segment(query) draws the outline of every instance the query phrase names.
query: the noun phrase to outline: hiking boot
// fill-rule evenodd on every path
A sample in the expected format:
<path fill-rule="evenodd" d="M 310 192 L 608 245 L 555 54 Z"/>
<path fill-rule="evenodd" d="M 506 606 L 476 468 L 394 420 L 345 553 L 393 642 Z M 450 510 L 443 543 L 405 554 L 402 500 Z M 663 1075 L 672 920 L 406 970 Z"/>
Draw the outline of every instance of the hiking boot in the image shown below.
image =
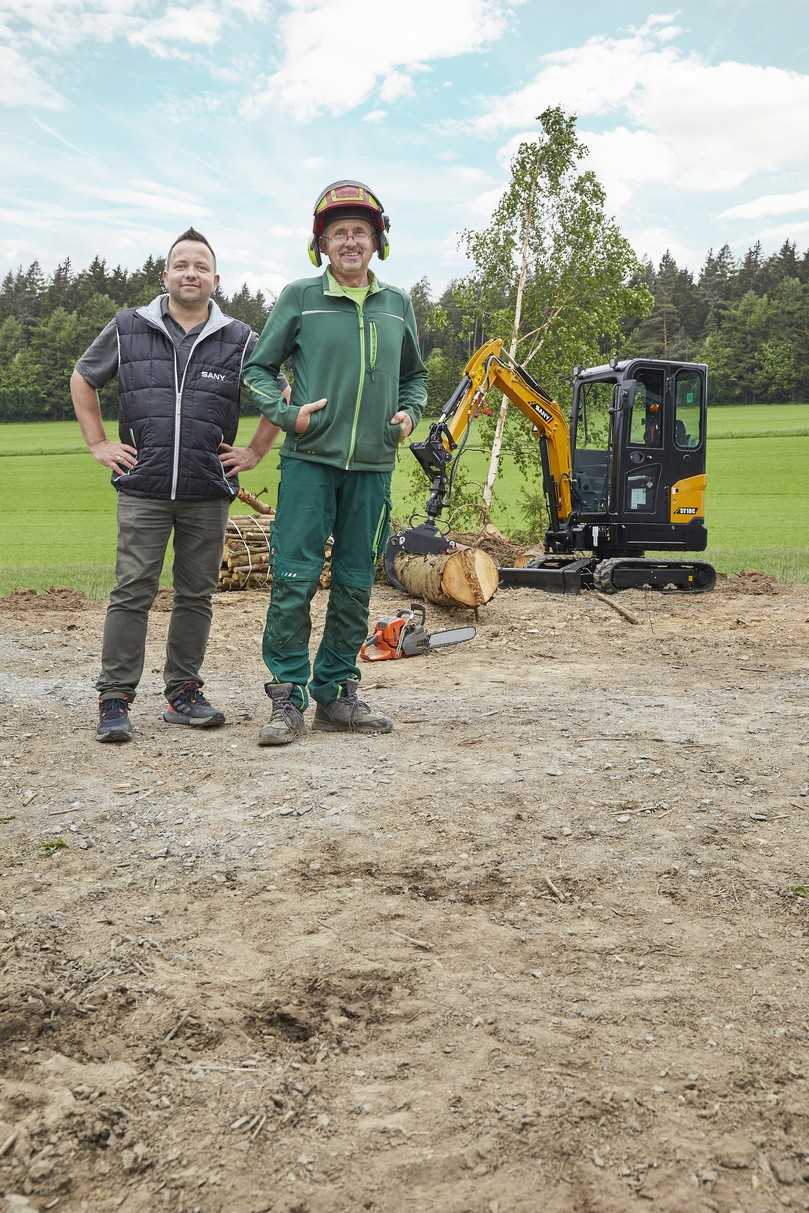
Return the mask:
<path fill-rule="evenodd" d="M 133 737 L 133 731 L 128 712 L 129 700 L 124 696 L 99 700 L 99 721 L 96 732 L 96 739 L 101 742 L 121 742 L 130 741 Z"/>
<path fill-rule="evenodd" d="M 198 683 L 187 683 L 172 699 L 163 714 L 163 720 L 168 723 L 204 728 L 218 727 L 225 723 L 224 713 L 210 704 L 202 693 Z"/>
<path fill-rule="evenodd" d="M 292 683 L 265 683 L 265 691 L 272 702 L 272 713 L 270 721 L 261 729 L 258 739 L 258 745 L 284 745 L 301 738 L 304 734 L 305 729 L 302 711 L 292 700 L 292 693 L 298 689 Z"/>
<path fill-rule="evenodd" d="M 365 703 L 357 698 L 357 681 L 347 681 L 341 685 L 338 698 L 328 705 L 318 704 L 312 726 L 314 730 L 333 732 L 347 732 L 369 734 L 380 734 L 392 732 L 393 721 L 379 712 L 375 712 Z"/>

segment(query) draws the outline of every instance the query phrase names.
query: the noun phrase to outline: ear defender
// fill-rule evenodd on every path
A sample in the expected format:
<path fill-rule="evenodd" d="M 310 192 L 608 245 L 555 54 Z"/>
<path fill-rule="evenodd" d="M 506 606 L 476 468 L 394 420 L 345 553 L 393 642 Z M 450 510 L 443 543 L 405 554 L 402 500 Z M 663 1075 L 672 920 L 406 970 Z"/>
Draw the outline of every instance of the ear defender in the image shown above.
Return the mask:
<path fill-rule="evenodd" d="M 322 266 L 322 258 L 319 246 L 319 240 L 313 236 L 309 241 L 307 249 L 308 256 L 310 261 L 313 266 L 318 267 Z"/>
<path fill-rule="evenodd" d="M 377 245 L 379 260 L 384 261 L 390 256 L 390 243 L 386 231 L 383 231 L 379 233 Z"/>

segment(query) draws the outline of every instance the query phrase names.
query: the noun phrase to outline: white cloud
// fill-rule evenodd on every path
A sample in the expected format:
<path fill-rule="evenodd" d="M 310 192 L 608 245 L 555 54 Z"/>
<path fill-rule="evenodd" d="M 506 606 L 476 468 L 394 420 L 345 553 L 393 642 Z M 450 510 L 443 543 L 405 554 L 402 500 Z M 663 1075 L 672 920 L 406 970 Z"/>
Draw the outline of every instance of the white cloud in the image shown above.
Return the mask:
<path fill-rule="evenodd" d="M 729 61 L 713 65 L 668 43 L 681 32 L 670 24 L 671 14 L 659 14 L 639 28 L 616 36 L 591 38 L 582 45 L 545 55 L 536 78 L 519 90 L 490 100 L 480 115 L 465 126 L 473 134 L 491 134 L 524 128 L 547 106 L 557 104 L 583 118 L 614 119 L 615 127 L 582 138 L 591 146 L 594 164 L 622 197 L 630 196 L 637 184 L 656 182 L 691 192 L 733 189 L 758 174 L 809 164 L 809 74 Z"/>
<path fill-rule="evenodd" d="M 11 24 L 19 43 L 32 42 L 50 51 L 66 48 L 86 41 L 107 42 L 125 34 L 148 16 L 147 0 L 0 0 L 0 18 Z"/>
<path fill-rule="evenodd" d="M 171 192 L 149 192 L 132 187 L 115 189 L 96 186 L 86 190 L 87 194 L 100 201 L 105 201 L 136 211 L 154 212 L 167 216 L 175 215 L 188 220 L 201 219 L 210 214 L 209 209 L 190 196 L 183 197 Z M 77 192 L 81 193 L 86 192 L 77 186 Z"/>
<path fill-rule="evenodd" d="M 0 88 L 0 105 L 33 107 L 54 110 L 62 109 L 65 103 L 63 98 L 40 74 L 36 67 L 25 59 L 17 50 L 9 46 L 0 46 L 0 78 L 3 82 Z"/>
<path fill-rule="evenodd" d="M 19 52 L 24 58 L 28 49 L 34 46 L 53 52 L 89 43 L 108 44 L 119 38 L 145 49 L 156 57 L 166 59 L 190 59 L 194 50 L 217 44 L 227 21 L 258 20 L 265 12 L 266 0 L 208 0 L 198 5 L 191 5 L 149 0 L 0 0 L 0 30 L 8 30 L 14 38 Z"/>
<path fill-rule="evenodd" d="M 756 219 L 809 211 L 809 190 L 803 190 L 793 193 L 789 193 L 765 195 L 751 201 L 728 208 L 722 212 L 719 217 L 724 218 Z"/>
<path fill-rule="evenodd" d="M 157 57 L 190 59 L 192 54 L 186 49 L 179 49 L 190 45 L 196 47 L 214 45 L 220 39 L 223 22 L 221 14 L 210 8 L 170 5 L 158 20 L 151 20 L 127 36 L 132 45 L 142 45 Z M 171 44 L 179 43 L 180 47 Z"/>
<path fill-rule="evenodd" d="M 399 70 L 394 70 L 384 79 L 379 89 L 379 97 L 383 102 L 391 103 L 413 92 L 413 84 L 411 76 Z"/>
<path fill-rule="evenodd" d="M 380 109 L 375 109 L 370 111 L 363 116 L 363 121 L 368 123 L 375 124 L 382 122 L 385 119 L 387 111 Z"/>
<path fill-rule="evenodd" d="M 228 0 L 228 6 L 230 10 L 239 12 L 250 20 L 259 20 L 268 15 L 267 5 L 266 0 Z"/>
<path fill-rule="evenodd" d="M 664 253 L 669 251 L 679 266 L 699 267 L 705 259 L 705 249 L 694 247 L 684 240 L 678 230 L 662 227 L 649 226 L 626 231 L 626 235 L 638 256 L 650 258 L 654 264 L 658 264 Z"/>
<path fill-rule="evenodd" d="M 371 9 L 366 0 L 291 0 L 290 11 L 279 21 L 285 56 L 279 70 L 266 78 L 261 87 L 243 102 L 242 113 L 254 118 L 268 108 L 281 109 L 304 122 L 322 113 L 341 114 L 365 102 L 379 86 L 390 94 L 382 99 L 391 101 L 409 91 L 411 74 L 433 60 L 453 57 L 481 49 L 504 34 L 509 14 L 522 0 L 428 0 L 381 0 Z"/>
<path fill-rule="evenodd" d="M 796 242 L 805 239 L 809 242 L 809 220 L 805 221 L 793 222 L 777 225 L 771 225 L 758 230 L 757 235 L 765 249 L 774 249 L 786 240 Z"/>

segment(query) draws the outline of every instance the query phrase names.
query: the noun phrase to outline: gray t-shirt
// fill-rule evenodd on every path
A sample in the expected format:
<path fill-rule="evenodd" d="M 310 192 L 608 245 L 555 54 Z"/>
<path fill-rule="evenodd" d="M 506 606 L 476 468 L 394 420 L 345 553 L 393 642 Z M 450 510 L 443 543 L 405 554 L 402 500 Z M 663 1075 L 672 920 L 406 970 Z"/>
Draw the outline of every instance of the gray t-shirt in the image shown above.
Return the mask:
<path fill-rule="evenodd" d="M 100 389 L 116 376 L 118 371 L 119 350 L 115 318 L 100 332 L 76 364 L 76 369 L 93 388 Z M 168 295 L 161 298 L 161 309 L 163 321 L 176 349 L 178 376 L 182 377 L 194 344 L 205 323 L 201 322 L 186 332 L 171 315 L 168 309 Z M 251 355 L 258 339 L 256 332 L 251 332 L 246 351 L 244 361 Z M 281 392 L 289 385 L 284 374 L 279 374 L 277 382 Z"/>

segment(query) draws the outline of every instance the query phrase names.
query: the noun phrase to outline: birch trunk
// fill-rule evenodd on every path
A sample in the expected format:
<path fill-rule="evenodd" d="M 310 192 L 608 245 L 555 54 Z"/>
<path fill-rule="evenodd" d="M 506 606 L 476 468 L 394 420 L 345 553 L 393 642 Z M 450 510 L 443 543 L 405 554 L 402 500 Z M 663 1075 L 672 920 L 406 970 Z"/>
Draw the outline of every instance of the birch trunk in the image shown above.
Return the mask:
<path fill-rule="evenodd" d="M 494 484 L 498 475 L 503 433 L 510 403 L 504 393 L 501 398 L 501 402 L 495 429 L 486 481 L 482 493 L 483 507 L 481 514 L 481 521 L 485 526 L 490 520 Z M 528 264 L 528 232 L 530 216 L 527 212 L 524 220 L 520 270 L 517 285 L 514 319 L 509 349 L 510 357 L 515 357 L 521 318 L 523 296 Z"/>

